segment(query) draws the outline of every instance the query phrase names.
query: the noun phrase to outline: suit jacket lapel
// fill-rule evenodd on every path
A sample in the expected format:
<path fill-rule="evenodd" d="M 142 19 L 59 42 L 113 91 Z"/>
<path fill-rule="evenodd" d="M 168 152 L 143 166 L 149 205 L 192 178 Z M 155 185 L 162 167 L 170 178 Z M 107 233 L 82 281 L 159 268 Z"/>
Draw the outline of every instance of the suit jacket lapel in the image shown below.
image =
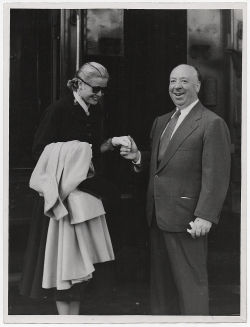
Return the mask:
<path fill-rule="evenodd" d="M 166 166 L 169 161 L 183 142 L 198 126 L 198 121 L 201 117 L 201 114 L 202 106 L 199 101 L 195 106 L 185 118 L 176 131 L 173 136 L 170 142 L 165 155 L 161 162 L 160 163 L 156 171 L 157 172 L 159 172 L 165 166 Z"/>

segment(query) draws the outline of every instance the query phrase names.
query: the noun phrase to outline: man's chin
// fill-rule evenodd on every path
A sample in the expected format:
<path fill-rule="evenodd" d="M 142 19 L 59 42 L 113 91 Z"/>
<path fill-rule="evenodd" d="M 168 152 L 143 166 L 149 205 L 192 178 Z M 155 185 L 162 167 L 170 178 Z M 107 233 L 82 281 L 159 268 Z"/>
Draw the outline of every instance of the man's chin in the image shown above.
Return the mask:
<path fill-rule="evenodd" d="M 184 105 L 184 101 L 178 100 L 179 99 L 174 99 L 173 101 L 175 105 L 175 106 L 180 107 Z"/>

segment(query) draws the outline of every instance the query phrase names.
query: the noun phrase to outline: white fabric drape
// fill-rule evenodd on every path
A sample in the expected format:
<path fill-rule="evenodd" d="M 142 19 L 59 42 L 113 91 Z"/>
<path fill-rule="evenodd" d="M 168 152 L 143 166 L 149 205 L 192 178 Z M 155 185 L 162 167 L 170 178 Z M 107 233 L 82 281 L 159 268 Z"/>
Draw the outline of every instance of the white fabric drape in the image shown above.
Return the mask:
<path fill-rule="evenodd" d="M 114 255 L 110 237 L 106 222 L 104 208 L 101 200 L 87 193 L 79 191 L 77 188 L 80 182 L 87 178 L 90 169 L 94 170 L 91 161 L 92 155 L 92 151 L 91 147 L 88 143 L 76 141 L 64 142 L 53 143 L 46 146 L 32 174 L 30 181 L 30 187 L 36 190 L 40 195 L 44 197 L 44 214 L 51 218 L 49 224 L 46 244 L 42 287 L 49 288 L 55 287 L 59 290 L 68 289 L 74 284 L 91 278 L 94 270 L 94 264 L 100 262 L 114 260 Z"/>

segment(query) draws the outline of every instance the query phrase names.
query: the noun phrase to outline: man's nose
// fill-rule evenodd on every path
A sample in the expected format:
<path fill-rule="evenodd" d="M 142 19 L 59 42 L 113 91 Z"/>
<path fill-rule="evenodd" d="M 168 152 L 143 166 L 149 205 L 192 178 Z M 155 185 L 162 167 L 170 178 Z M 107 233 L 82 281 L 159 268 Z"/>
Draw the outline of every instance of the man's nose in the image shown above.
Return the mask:
<path fill-rule="evenodd" d="M 181 88 L 182 86 L 182 85 L 181 81 L 178 81 L 178 79 L 175 83 L 174 88 Z"/>

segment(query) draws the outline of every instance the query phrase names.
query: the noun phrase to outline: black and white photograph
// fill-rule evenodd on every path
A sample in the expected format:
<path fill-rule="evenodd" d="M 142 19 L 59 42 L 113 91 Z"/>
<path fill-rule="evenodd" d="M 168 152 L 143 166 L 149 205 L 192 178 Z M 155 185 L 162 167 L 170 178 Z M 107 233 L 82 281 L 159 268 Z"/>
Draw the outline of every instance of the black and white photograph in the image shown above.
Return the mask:
<path fill-rule="evenodd" d="M 147 3 L 50 3 L 40 2 L 9 3 L 3 4 L 4 32 L 4 156 L 4 322 L 9 323 L 115 323 L 222 322 L 246 322 L 246 209 L 245 205 L 246 175 L 246 142 L 244 138 L 246 120 L 246 2 L 157 4 Z"/>

